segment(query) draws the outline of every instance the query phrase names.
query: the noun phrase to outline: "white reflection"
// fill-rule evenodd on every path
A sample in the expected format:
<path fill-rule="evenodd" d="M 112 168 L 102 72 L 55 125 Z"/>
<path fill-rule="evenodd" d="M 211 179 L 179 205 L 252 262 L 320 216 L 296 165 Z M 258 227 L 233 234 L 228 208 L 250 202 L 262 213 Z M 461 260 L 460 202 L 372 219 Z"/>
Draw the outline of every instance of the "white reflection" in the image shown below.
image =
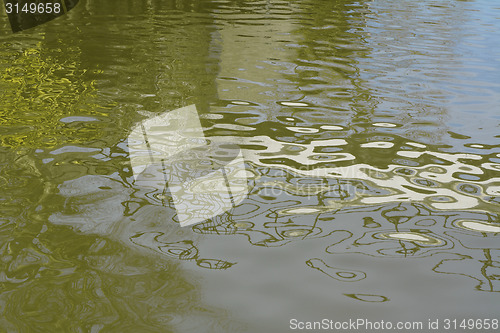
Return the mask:
<path fill-rule="evenodd" d="M 349 204 L 377 204 L 387 202 L 416 201 L 424 202 L 436 209 L 469 209 L 496 200 L 499 179 L 474 180 L 488 169 L 497 169 L 483 162 L 480 167 L 472 164 L 467 160 L 481 160 L 481 156 L 473 154 L 454 154 L 423 150 L 400 150 L 395 154 L 409 161 L 432 157 L 440 163 L 420 166 L 406 166 L 391 164 L 383 170 L 356 161 L 357 157 L 342 150 L 348 143 L 345 139 L 327 139 L 313 140 L 305 144 L 280 141 L 265 135 L 258 135 L 249 137 L 228 135 L 205 137 L 195 106 L 188 106 L 148 119 L 134 128 L 128 139 L 131 160 L 136 185 L 162 191 L 168 185 L 182 226 L 198 223 L 227 211 L 242 201 L 249 191 L 248 183 L 249 175 L 245 171 L 244 160 L 251 165 L 290 171 L 302 177 L 356 179 L 375 184 L 386 192 L 378 195 L 360 190 L 349 200 Z M 209 128 L 231 129 L 237 131 L 248 131 L 255 128 L 220 121 Z M 392 142 L 377 141 L 359 144 L 364 148 L 390 148 L 395 146 Z M 321 130 L 302 127 L 286 127 L 296 132 L 318 132 Z M 419 148 L 426 147 L 417 143 L 407 142 L 408 146 Z M 242 151 L 237 145 L 245 147 L 257 145 L 264 149 L 247 148 Z M 352 161 L 352 165 L 335 166 L 338 162 Z M 311 194 L 302 187 L 296 193 Z M 334 209 L 325 202 L 325 210 Z M 295 165 L 287 164 L 290 159 Z"/>
<path fill-rule="evenodd" d="M 380 141 L 376 142 L 372 142 L 361 144 L 360 146 L 364 148 L 392 148 L 394 145 L 394 143 L 390 142 L 383 142 Z"/>
<path fill-rule="evenodd" d="M 496 224 L 489 223 L 481 221 L 459 221 L 458 220 L 457 225 L 463 228 L 475 231 L 486 233 L 500 233 L 500 225 Z"/>

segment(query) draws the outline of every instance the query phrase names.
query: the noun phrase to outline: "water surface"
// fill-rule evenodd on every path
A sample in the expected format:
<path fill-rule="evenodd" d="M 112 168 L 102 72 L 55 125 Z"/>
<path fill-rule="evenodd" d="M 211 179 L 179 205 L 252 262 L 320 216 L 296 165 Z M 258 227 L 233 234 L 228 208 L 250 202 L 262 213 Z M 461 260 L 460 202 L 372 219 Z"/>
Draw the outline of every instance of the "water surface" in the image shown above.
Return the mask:
<path fill-rule="evenodd" d="M 303 321 L 365 319 L 391 321 L 441 319 L 498 318 L 500 282 L 500 80 L 500 44 L 495 42 L 500 26 L 500 7 L 493 1 L 326 1 L 320 0 L 280 1 L 83 1 L 67 15 L 37 28 L 11 35 L 5 15 L 0 16 L 0 215 L 1 260 L 0 327 L 7 332 L 286 332 L 292 317 Z M 168 190 L 153 192 L 134 183 L 126 141 L 133 128 L 143 120 L 195 103 L 207 137 L 239 144 L 246 158 L 250 192 L 247 198 L 232 210 L 192 227 L 180 228 Z"/>

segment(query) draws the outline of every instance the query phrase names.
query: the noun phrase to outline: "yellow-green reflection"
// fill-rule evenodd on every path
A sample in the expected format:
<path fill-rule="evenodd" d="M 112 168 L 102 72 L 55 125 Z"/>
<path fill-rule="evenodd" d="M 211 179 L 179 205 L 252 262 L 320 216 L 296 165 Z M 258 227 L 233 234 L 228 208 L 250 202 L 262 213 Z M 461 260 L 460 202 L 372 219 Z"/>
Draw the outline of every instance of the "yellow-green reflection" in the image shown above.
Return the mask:
<path fill-rule="evenodd" d="M 65 17 L 15 38 L 0 31 L 0 213 L 2 310 L 1 327 L 8 331 L 240 331 L 244 321 L 249 331 L 280 331 L 290 315 L 345 316 L 363 315 L 369 311 L 384 311 L 395 317 L 416 315 L 427 311 L 437 315 L 467 313 L 474 317 L 491 315 L 499 287 L 498 209 L 499 205 L 498 67 L 491 57 L 499 48 L 493 42 L 498 21 L 491 1 L 324 1 L 320 0 L 280 1 L 84 1 Z M 188 229 L 180 229 L 168 188 L 152 191 L 135 183 L 124 142 L 133 127 L 145 119 L 195 103 L 206 137 L 238 144 L 246 157 L 250 194 L 236 209 Z M 443 288 L 454 291 L 443 297 Z"/>

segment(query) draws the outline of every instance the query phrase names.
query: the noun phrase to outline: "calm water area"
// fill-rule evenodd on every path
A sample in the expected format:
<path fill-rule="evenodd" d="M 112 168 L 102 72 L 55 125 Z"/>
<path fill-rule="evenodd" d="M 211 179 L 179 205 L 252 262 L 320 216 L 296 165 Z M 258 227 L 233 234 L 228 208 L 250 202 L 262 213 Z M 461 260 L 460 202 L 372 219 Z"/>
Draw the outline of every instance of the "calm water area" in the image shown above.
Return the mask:
<path fill-rule="evenodd" d="M 345 0 L 82 0 L 68 14 L 32 29 L 12 34 L 4 9 L 0 9 L 0 332 L 289 332 L 292 321 L 351 320 L 422 322 L 424 327 L 413 332 L 429 332 L 428 321 L 449 319 L 500 319 L 500 2 L 488 0 L 357 1 Z M 140 122 L 189 105 L 195 105 L 206 138 L 234 143 L 243 151 L 249 194 L 232 209 L 197 224 L 181 227 L 169 188 L 154 192 L 135 181 L 126 140 Z"/>

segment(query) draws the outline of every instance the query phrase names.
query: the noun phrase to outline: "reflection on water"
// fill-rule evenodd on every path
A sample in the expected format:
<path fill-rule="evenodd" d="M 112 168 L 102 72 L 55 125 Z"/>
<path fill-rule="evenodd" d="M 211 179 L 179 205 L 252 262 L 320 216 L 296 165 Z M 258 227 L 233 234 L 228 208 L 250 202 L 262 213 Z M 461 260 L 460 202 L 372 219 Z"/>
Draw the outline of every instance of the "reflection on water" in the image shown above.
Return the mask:
<path fill-rule="evenodd" d="M 353 282 L 361 280 L 367 277 L 364 272 L 358 271 L 346 270 L 329 266 L 320 259 L 314 258 L 306 262 L 310 267 L 318 270 L 332 278 L 342 281 L 346 281 Z"/>
<path fill-rule="evenodd" d="M 245 167 L 240 148 L 228 141 L 213 142 L 207 142 L 202 129 L 195 105 L 190 105 L 149 119 L 137 125 L 127 139 L 127 148 L 135 180 L 134 185 L 142 187 L 149 187 L 152 191 L 156 190 L 163 191 L 167 183 L 177 212 L 176 216 L 181 226 L 187 226 L 201 222 L 228 211 L 243 200 L 248 192 Z"/>
<path fill-rule="evenodd" d="M 387 297 L 378 295 L 362 294 L 345 294 L 345 295 L 354 299 L 366 302 L 385 302 L 390 300 Z"/>
<path fill-rule="evenodd" d="M 198 332 L 287 331 L 289 318 L 305 316 L 304 320 L 366 317 L 375 320 L 417 319 L 417 315 L 491 318 L 497 308 L 500 276 L 500 154 L 498 104 L 500 48 L 492 43 L 500 25 L 499 7 L 489 1 L 337 1 L 303 0 L 291 3 L 279 0 L 245 1 L 84 1 L 62 18 L 14 37 L 1 30 L 0 47 L 0 260 L 1 310 L 0 327 L 10 331 L 193 331 Z M 207 144 L 221 142 L 238 145 L 245 163 L 248 195 L 227 212 L 182 229 L 173 191 L 170 187 L 152 186 L 135 178 L 126 140 L 138 125 L 160 115 L 195 103 Z M 0 28 L 9 27 L 5 17 L 0 17 Z"/>

